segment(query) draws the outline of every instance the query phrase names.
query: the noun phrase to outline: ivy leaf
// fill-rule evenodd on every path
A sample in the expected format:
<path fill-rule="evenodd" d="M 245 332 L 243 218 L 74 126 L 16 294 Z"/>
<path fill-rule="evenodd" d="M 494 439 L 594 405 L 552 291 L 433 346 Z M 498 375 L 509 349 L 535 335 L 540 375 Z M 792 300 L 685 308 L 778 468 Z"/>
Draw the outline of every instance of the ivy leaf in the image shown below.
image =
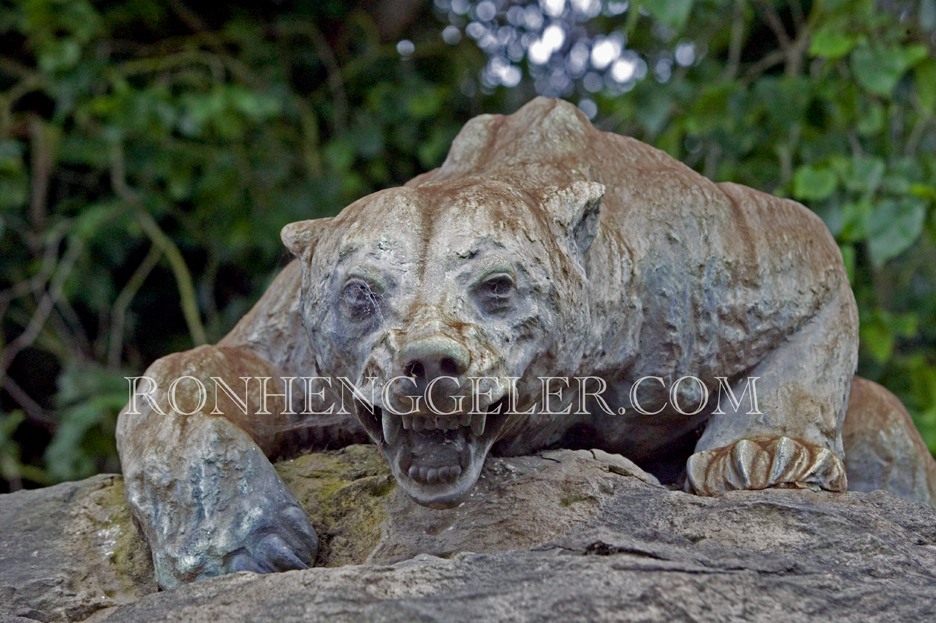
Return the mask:
<path fill-rule="evenodd" d="M 870 315 L 863 314 L 860 327 L 860 336 L 861 344 L 879 363 L 886 363 L 891 357 L 897 337 L 909 338 L 915 335 L 918 329 L 919 319 L 916 314 L 895 314 L 883 309 L 879 308 L 873 310 Z"/>
<path fill-rule="evenodd" d="M 923 184 L 914 184 L 910 186 L 909 192 L 913 195 L 919 197 L 928 201 L 936 203 L 936 188 Z"/>
<path fill-rule="evenodd" d="M 914 71 L 917 94 L 921 107 L 928 111 L 933 112 L 936 107 L 936 60 L 930 59 L 926 59 L 915 67 Z"/>
<path fill-rule="evenodd" d="M 873 209 L 871 203 L 866 201 L 845 203 L 842 208 L 842 219 L 843 223 L 839 238 L 845 242 L 857 242 L 866 239 L 867 235 L 867 223 L 870 215 Z"/>
<path fill-rule="evenodd" d="M 885 169 L 885 163 L 883 159 L 878 157 L 856 156 L 851 163 L 851 170 L 845 181 L 845 187 L 849 190 L 857 192 L 873 193 L 881 183 Z"/>
<path fill-rule="evenodd" d="M 885 96 L 890 96 L 897 83 L 906 71 L 928 56 L 927 48 L 921 45 L 881 47 L 871 47 L 864 45 L 855 48 L 851 56 L 851 67 L 856 80 L 867 90 L 873 93 Z"/>
<path fill-rule="evenodd" d="M 642 3 L 641 7 L 646 9 L 654 18 L 669 26 L 678 32 L 684 28 L 692 8 L 693 0 L 652 0 L 654 1 Z"/>
<path fill-rule="evenodd" d="M 856 128 L 859 135 L 864 136 L 870 136 L 878 133 L 883 129 L 885 120 L 884 108 L 877 102 L 871 101 L 866 110 L 859 118 Z"/>
<path fill-rule="evenodd" d="M 895 340 L 894 335 L 887 323 L 883 321 L 879 314 L 873 314 L 870 320 L 861 321 L 859 332 L 860 345 L 870 354 L 873 359 L 880 363 L 886 363 L 892 355 Z"/>
<path fill-rule="evenodd" d="M 445 103 L 446 94 L 443 89 L 437 88 L 424 89 L 415 93 L 409 98 L 407 108 L 409 114 L 415 119 L 425 119 L 430 118 L 437 113 Z"/>
<path fill-rule="evenodd" d="M 866 225 L 868 234 L 869 248 L 872 264 L 876 268 L 880 268 L 886 261 L 899 255 L 909 248 L 922 233 L 926 212 L 927 203 L 922 199 L 910 196 L 900 200 L 884 199 L 870 215 Z"/>
<path fill-rule="evenodd" d="M 811 41 L 809 49 L 809 55 L 825 57 L 832 60 L 842 57 L 849 53 L 855 45 L 856 41 L 855 37 L 841 31 L 839 27 L 831 25 L 816 32 Z"/>
<path fill-rule="evenodd" d="M 848 276 L 849 282 L 854 286 L 855 278 L 855 272 L 856 256 L 855 247 L 850 244 L 840 245 L 840 250 Z"/>
<path fill-rule="evenodd" d="M 808 200 L 821 200 L 827 198 L 835 191 L 837 184 L 837 176 L 830 168 L 819 168 L 808 165 L 798 168 L 793 179 L 793 194 L 797 199 Z"/>
<path fill-rule="evenodd" d="M 906 68 L 908 69 L 912 68 L 929 56 L 928 46 L 922 44 L 915 44 L 903 48 L 901 52 Z"/>

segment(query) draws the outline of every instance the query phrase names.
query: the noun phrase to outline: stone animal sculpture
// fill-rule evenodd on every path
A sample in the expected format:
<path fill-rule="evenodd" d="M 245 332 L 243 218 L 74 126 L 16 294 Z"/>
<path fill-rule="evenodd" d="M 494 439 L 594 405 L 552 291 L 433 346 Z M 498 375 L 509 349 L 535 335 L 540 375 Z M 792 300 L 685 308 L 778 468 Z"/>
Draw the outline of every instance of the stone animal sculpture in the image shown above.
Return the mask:
<path fill-rule="evenodd" d="M 625 455 L 662 478 L 704 496 L 739 488 L 806 487 L 834 492 L 883 488 L 928 504 L 936 494 L 936 467 L 901 405 L 881 387 L 855 377 L 859 319 L 839 250 L 823 223 L 802 205 L 731 183 L 714 184 L 664 153 L 631 138 L 597 131 L 573 105 L 538 97 L 511 116 L 483 115 L 471 120 L 456 137 L 444 165 L 405 184 L 361 198 L 336 216 L 286 225 L 281 237 L 297 259 L 285 268 L 258 303 L 220 343 L 161 358 L 146 371 L 156 386 L 123 409 L 116 435 L 132 514 L 151 547 L 158 580 L 162 587 L 238 570 L 269 572 L 313 565 L 317 544 L 315 532 L 269 461 L 296 453 L 318 417 L 307 414 L 337 395 L 338 384 L 297 380 L 342 376 L 362 388 L 372 379 L 387 387 L 372 400 L 361 395 L 346 405 L 384 454 L 400 487 L 418 503 L 434 507 L 454 506 L 472 489 L 489 451 L 514 455 L 551 447 L 594 447 Z M 449 415 L 435 415 L 420 401 L 412 414 L 398 415 L 421 391 Z M 179 382 L 171 405 L 170 384 L 181 377 L 194 377 L 207 387 L 208 401 L 198 406 L 194 379 Z M 734 390 L 738 401 L 705 399 L 703 387 Z M 573 379 L 591 378 L 584 410 Z M 546 413 L 542 377 L 568 377 L 554 382 Z M 456 399 L 471 382 L 474 405 Z M 211 379 L 219 377 L 238 392 L 222 391 Z M 298 405 L 286 404 L 287 383 Z"/>

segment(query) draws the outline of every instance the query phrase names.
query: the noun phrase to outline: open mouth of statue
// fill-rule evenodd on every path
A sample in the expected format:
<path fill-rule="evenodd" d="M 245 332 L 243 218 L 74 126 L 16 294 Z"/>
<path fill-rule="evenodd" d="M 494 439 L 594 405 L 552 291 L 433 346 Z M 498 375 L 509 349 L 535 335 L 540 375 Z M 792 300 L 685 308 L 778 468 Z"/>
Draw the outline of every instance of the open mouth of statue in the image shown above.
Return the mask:
<path fill-rule="evenodd" d="M 373 415 L 364 413 L 364 423 L 374 438 L 379 421 L 380 446 L 398 483 L 417 503 L 436 508 L 447 508 L 457 505 L 467 495 L 479 476 L 487 453 L 507 418 L 508 401 L 506 396 L 486 407 L 485 413 L 442 415 L 429 413 L 395 415 L 375 406 Z"/>

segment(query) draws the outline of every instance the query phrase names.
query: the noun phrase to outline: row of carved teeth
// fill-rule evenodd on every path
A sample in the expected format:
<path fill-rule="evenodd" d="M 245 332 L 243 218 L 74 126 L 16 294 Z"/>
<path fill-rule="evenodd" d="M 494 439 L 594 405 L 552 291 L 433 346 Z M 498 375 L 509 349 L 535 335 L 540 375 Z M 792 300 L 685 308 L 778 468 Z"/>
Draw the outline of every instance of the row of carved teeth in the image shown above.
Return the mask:
<path fill-rule="evenodd" d="M 477 435 L 483 434 L 487 415 L 483 414 L 470 415 L 466 413 L 448 416 L 430 415 L 405 415 L 401 416 L 403 428 L 408 430 L 412 429 L 418 432 L 424 430 L 455 430 L 460 427 L 471 427 L 473 433 Z"/>
<path fill-rule="evenodd" d="M 486 414 L 461 414 L 449 416 L 423 415 L 409 415 L 395 416 L 385 411 L 381 415 L 381 422 L 384 438 L 388 444 L 393 445 L 397 440 L 402 429 L 420 432 L 424 430 L 455 430 L 461 427 L 469 427 L 474 436 L 479 437 L 484 433 L 486 422 Z"/>
<path fill-rule="evenodd" d="M 453 481 L 459 477 L 462 471 L 461 467 L 457 465 L 444 466 L 438 467 L 430 467 L 411 465 L 407 473 L 411 479 L 430 484 Z"/>

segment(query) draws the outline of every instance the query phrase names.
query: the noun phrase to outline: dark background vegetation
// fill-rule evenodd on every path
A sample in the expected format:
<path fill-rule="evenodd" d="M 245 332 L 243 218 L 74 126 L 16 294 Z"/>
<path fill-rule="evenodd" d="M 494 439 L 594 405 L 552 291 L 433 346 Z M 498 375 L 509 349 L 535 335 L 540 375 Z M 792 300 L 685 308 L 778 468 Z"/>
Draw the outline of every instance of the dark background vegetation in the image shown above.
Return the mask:
<path fill-rule="evenodd" d="M 931 449 L 936 449 L 936 141 L 933 120 L 936 97 L 936 0 L 893 1 L 853 0 L 663 0 L 625 3 L 606 0 L 372 0 L 364 2 L 273 0 L 4 0 L 0 5 L 0 439 L 0 492 L 119 470 L 113 438 L 116 415 L 127 399 L 127 381 L 160 356 L 221 338 L 246 311 L 288 259 L 279 241 L 279 228 L 291 221 L 335 214 L 350 201 L 439 165 L 461 124 L 480 112 L 511 112 L 538 93 L 565 97 L 581 107 L 601 129 L 625 133 L 660 147 L 716 181 L 733 181 L 805 202 L 822 217 L 840 243 L 862 315 L 860 373 L 886 385 L 906 403 Z"/>

